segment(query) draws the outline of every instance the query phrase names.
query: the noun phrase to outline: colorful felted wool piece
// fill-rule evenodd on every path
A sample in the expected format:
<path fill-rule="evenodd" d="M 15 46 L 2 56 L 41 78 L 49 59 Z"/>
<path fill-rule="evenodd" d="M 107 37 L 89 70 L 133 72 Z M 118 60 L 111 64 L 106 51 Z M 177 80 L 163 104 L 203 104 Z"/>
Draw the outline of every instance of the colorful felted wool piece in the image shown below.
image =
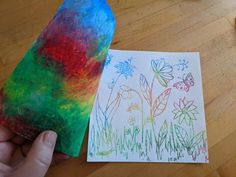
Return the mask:
<path fill-rule="evenodd" d="M 105 0 L 65 0 L 51 21 L 17 66 L 12 74 L 6 82 L 1 92 L 0 101 L 0 124 L 7 126 L 13 131 L 27 139 L 32 140 L 41 132 L 45 130 L 53 130 L 57 132 L 58 136 L 56 147 L 56 151 L 62 152 L 71 156 L 78 156 L 88 122 L 99 80 L 107 53 L 112 39 L 115 27 L 115 21 L 112 13 Z"/>

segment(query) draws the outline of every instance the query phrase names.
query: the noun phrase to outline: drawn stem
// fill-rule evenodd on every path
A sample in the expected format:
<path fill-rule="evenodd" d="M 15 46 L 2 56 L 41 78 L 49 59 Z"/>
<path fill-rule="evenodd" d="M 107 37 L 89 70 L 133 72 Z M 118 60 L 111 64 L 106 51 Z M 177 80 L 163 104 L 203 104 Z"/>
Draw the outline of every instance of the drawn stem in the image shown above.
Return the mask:
<path fill-rule="evenodd" d="M 192 138 L 194 137 L 194 124 L 193 123 L 191 123 L 191 127 L 190 130 L 191 130 L 191 133 L 190 133 L 191 136 L 191 133 L 192 133 Z M 191 129 L 192 129 L 192 130 Z"/>
<path fill-rule="evenodd" d="M 113 102 L 110 103 L 111 98 L 116 84 L 119 79 L 121 75 L 120 73 L 115 80 L 113 86 L 112 84 L 112 89 L 111 89 L 107 103 L 105 109 L 104 113 L 105 121 L 105 134 L 107 134 L 107 128 L 109 127 L 108 122 L 108 118 L 109 118 L 107 114 L 108 111 L 112 103 Z"/>
<path fill-rule="evenodd" d="M 138 91 L 134 89 L 129 89 L 129 91 L 136 93 L 140 99 L 141 104 L 141 108 L 142 120 L 142 143 L 144 140 L 144 116 L 143 105 L 143 101 L 142 97 Z"/>
<path fill-rule="evenodd" d="M 154 75 L 151 83 L 150 94 L 150 115 L 152 116 L 150 116 L 153 120 L 154 118 L 153 105 L 153 89 L 154 85 L 155 75 Z"/>
<path fill-rule="evenodd" d="M 153 88 L 154 86 L 155 74 L 152 79 L 150 91 L 150 116 L 152 127 L 152 129 L 156 145 L 156 149 L 157 159 L 159 159 L 159 154 L 160 154 L 158 149 L 159 145 L 155 131 L 154 122 L 155 122 L 154 117 L 153 102 Z"/>
<path fill-rule="evenodd" d="M 109 96 L 106 106 L 105 111 L 106 113 L 109 108 L 111 104 L 110 101 L 114 90 L 115 86 L 121 75 L 122 74 L 119 74 L 114 82 L 114 86 L 113 84 L 111 91 L 109 95 Z"/>

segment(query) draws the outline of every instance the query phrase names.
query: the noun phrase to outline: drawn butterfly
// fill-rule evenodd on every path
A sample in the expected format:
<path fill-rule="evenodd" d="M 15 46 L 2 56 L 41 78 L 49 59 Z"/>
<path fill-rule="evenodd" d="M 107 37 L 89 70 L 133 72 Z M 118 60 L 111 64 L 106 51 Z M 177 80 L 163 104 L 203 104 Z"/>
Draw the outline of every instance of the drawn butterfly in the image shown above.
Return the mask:
<path fill-rule="evenodd" d="M 152 60 L 151 62 L 152 70 L 154 71 L 155 75 L 155 77 L 158 81 L 163 87 L 167 87 L 168 86 L 167 84 L 174 78 L 172 74 L 173 69 L 174 68 L 163 60 L 165 59 L 160 59 L 162 60 Z"/>
<path fill-rule="evenodd" d="M 188 92 L 190 89 L 190 87 L 194 86 L 194 81 L 193 77 L 191 73 L 188 73 L 186 77 L 181 81 L 178 82 L 173 85 L 173 87 L 174 87 L 180 91 L 183 91 Z"/>

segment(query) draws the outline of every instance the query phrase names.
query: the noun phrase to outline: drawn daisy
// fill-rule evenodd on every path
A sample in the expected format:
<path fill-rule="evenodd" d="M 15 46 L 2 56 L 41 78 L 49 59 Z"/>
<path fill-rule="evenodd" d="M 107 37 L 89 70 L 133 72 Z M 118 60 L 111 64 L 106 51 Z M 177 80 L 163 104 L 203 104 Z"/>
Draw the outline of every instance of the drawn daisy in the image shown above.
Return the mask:
<path fill-rule="evenodd" d="M 132 58 L 128 59 L 127 61 L 119 62 L 119 63 L 115 65 L 115 67 L 117 70 L 116 72 L 121 75 L 122 75 L 127 79 L 128 77 L 132 77 L 133 75 L 133 71 L 134 73 L 135 66 L 134 66 L 131 64 Z"/>
<path fill-rule="evenodd" d="M 198 114 L 197 109 L 196 111 L 197 107 L 198 106 L 194 105 L 194 101 L 189 101 L 185 98 L 182 99 L 180 98 L 178 103 L 175 102 L 174 105 L 174 110 L 172 112 L 174 115 L 174 119 L 178 119 L 179 124 L 182 124 L 183 122 L 183 121 L 188 125 L 192 125 L 193 121 L 196 120 L 196 114 Z"/>
<path fill-rule="evenodd" d="M 172 74 L 173 68 L 172 66 L 167 63 L 166 63 L 164 59 L 159 59 L 161 60 L 152 60 L 151 62 L 152 70 L 154 71 L 155 75 L 155 77 L 158 81 L 163 87 L 167 87 L 168 86 L 167 84 L 174 78 Z"/>

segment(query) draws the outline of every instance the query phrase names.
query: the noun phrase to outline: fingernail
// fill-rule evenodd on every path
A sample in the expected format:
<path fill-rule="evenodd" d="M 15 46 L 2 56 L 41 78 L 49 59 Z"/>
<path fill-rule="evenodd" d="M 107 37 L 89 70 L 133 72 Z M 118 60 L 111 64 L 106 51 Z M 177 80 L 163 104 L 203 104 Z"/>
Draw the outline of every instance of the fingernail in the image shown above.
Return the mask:
<path fill-rule="evenodd" d="M 53 148 L 54 147 L 56 143 L 57 135 L 55 132 L 51 131 L 46 131 L 48 132 L 45 132 L 43 136 L 43 140 L 44 144 L 51 148 Z"/>

